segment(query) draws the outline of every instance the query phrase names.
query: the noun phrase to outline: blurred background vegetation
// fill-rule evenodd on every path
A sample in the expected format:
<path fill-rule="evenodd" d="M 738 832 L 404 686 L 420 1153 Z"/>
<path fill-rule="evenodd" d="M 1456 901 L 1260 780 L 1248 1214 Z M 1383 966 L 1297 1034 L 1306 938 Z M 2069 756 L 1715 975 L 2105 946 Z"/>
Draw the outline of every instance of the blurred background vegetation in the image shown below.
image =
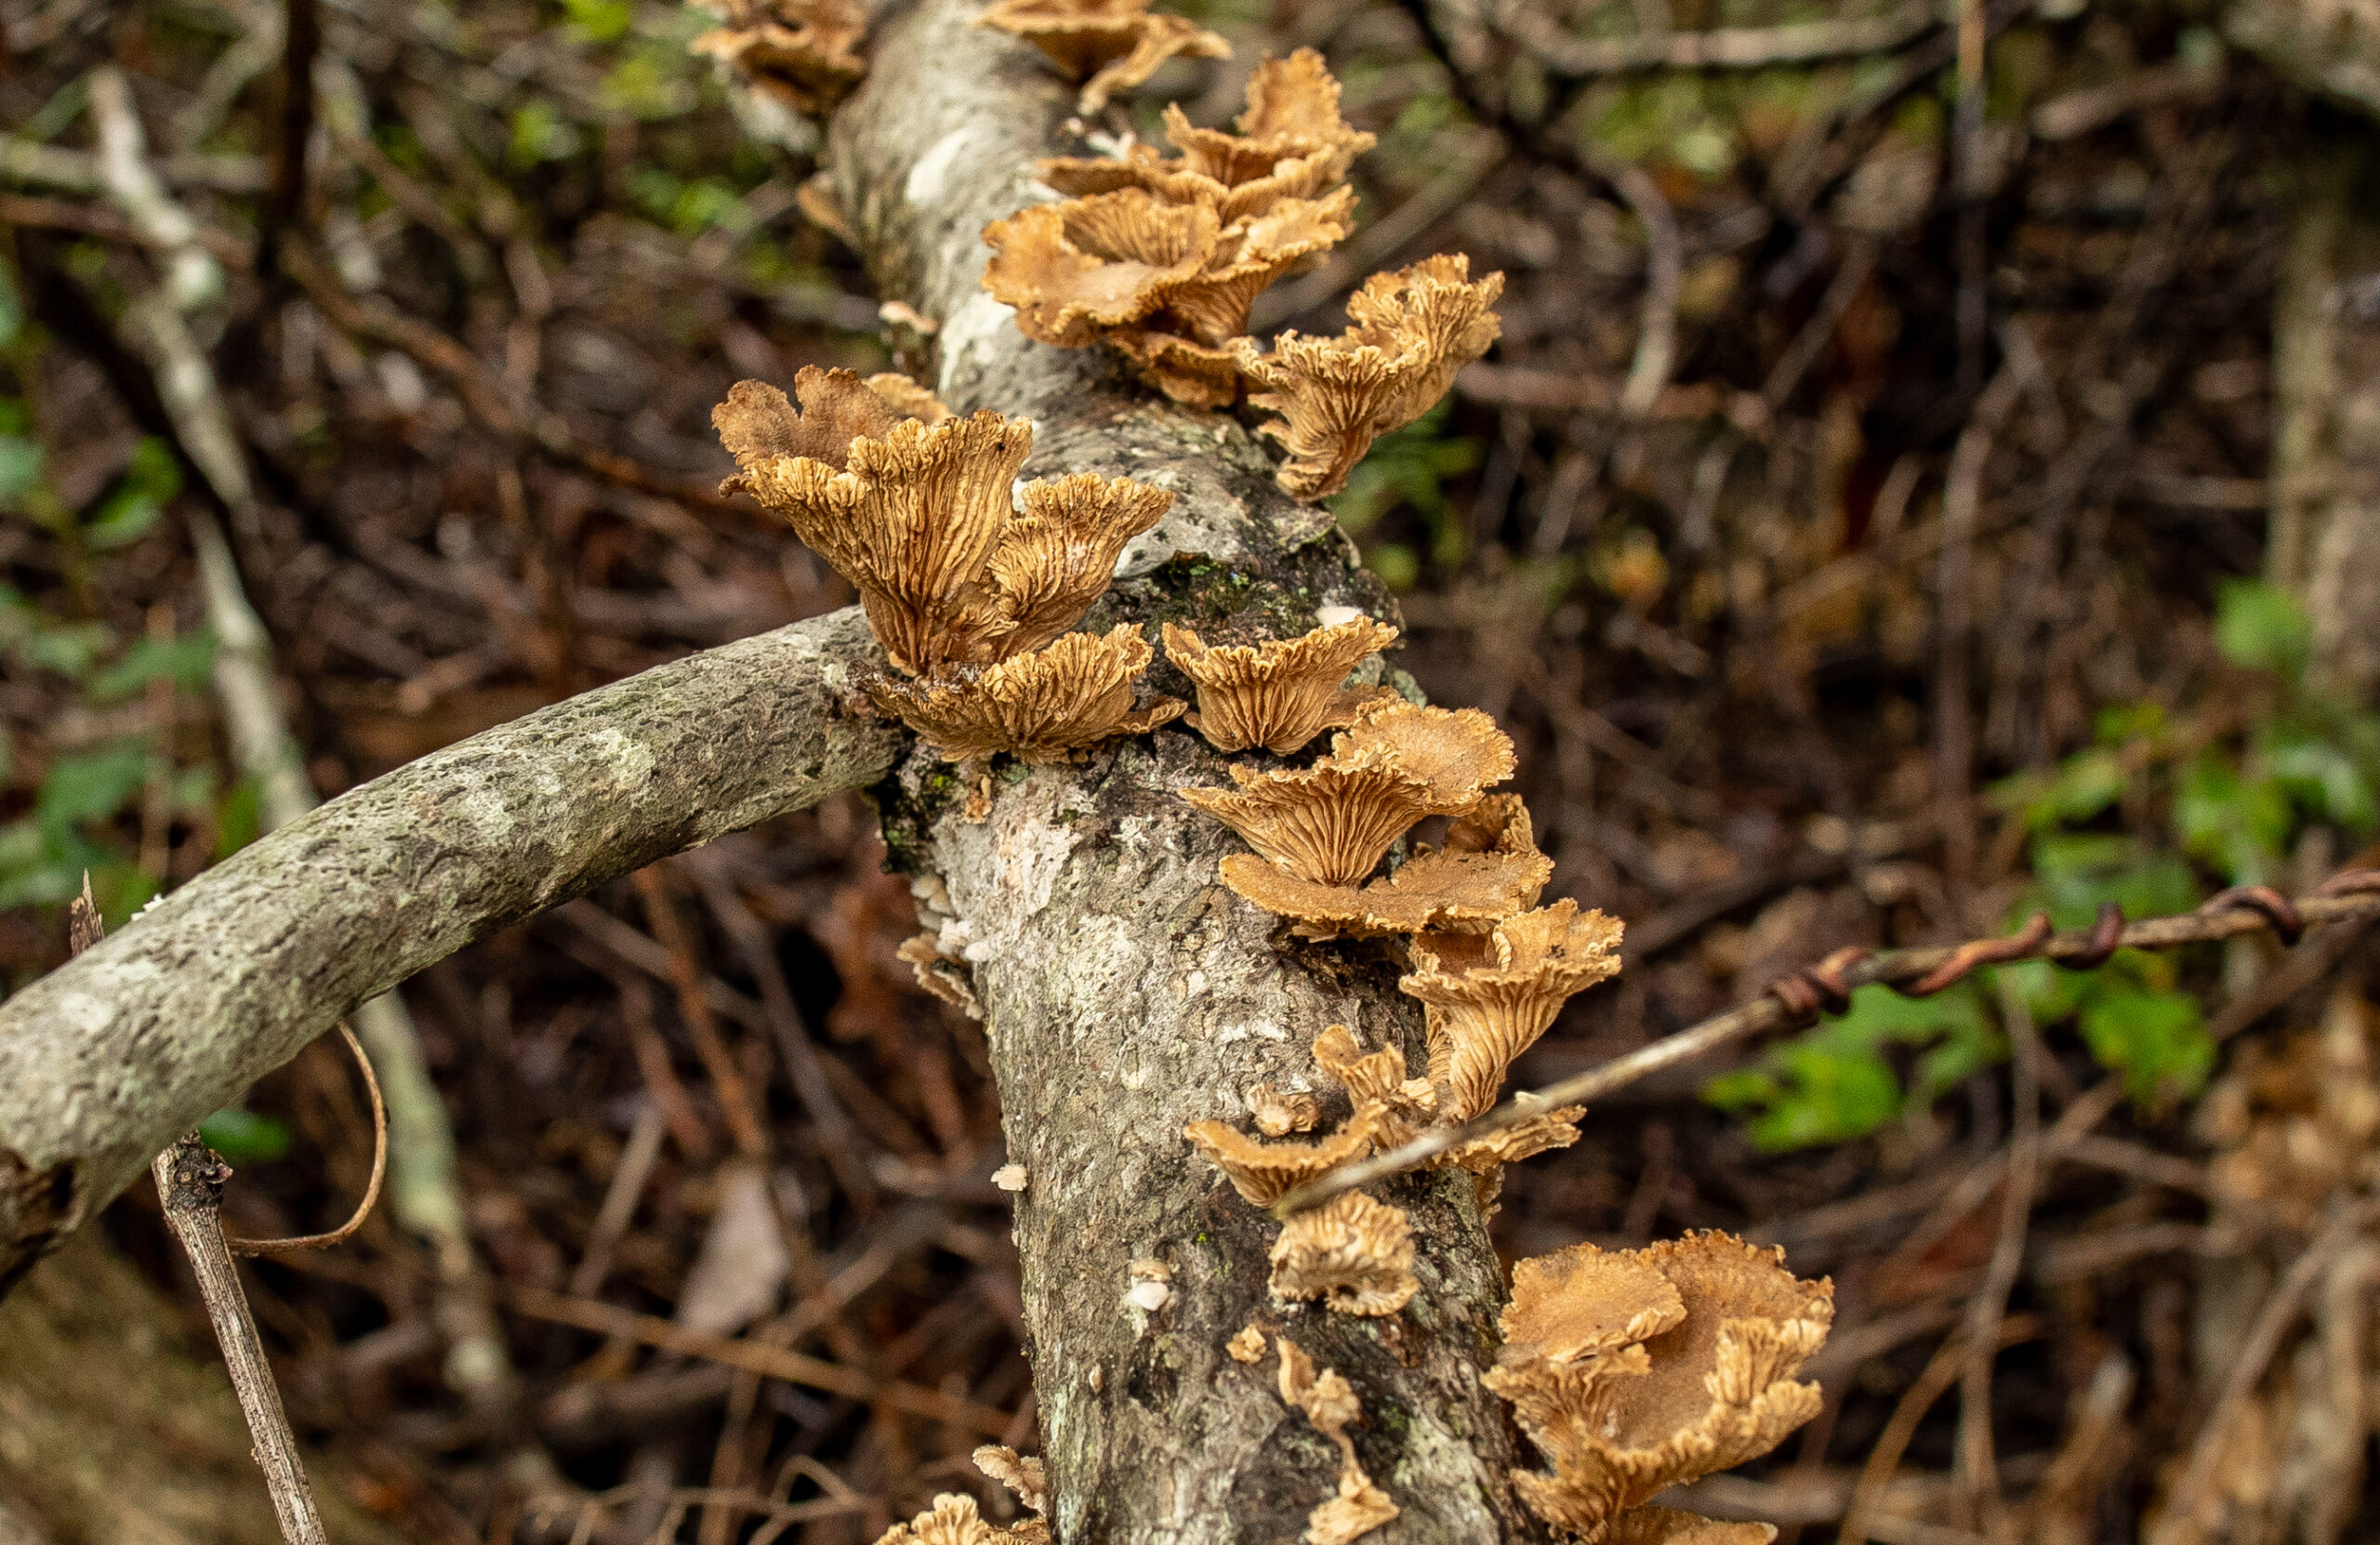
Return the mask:
<path fill-rule="evenodd" d="M 1236 40 L 1233 60 L 1173 63 L 1087 130 L 1155 138 L 1165 101 L 1222 124 L 1266 52 L 1321 47 L 1379 147 L 1357 165 L 1358 235 L 1261 301 L 1257 329 L 1330 332 L 1364 275 L 1445 250 L 1508 274 L 1502 341 L 1435 414 L 1381 442 L 1333 508 L 1405 610 L 1403 665 L 1439 701 L 1485 707 L 1512 730 L 1554 887 L 1630 920 L 1630 971 L 1580 1001 L 1515 1073 L 1538 1084 L 1693 1022 L 1839 945 L 1942 942 L 2017 923 L 2179 911 L 2234 883 L 2301 889 L 2372 849 L 2380 799 L 2380 19 L 2330 0 L 2002 0 L 1971 8 L 1793 0 L 1236 1 L 1180 7 Z M 723 80 L 685 46 L 713 19 L 659 0 L 5 0 L 0 104 L 0 969 L 20 984 L 63 958 L 62 904 L 88 872 L 111 925 L 255 837 L 267 814 L 216 704 L 222 651 L 191 522 L 222 521 L 312 788 L 323 797 L 562 695 L 850 601 L 834 574 L 710 487 L 728 468 L 707 418 L 731 381 L 819 363 L 932 374 L 932 335 L 879 309 L 853 252 L 800 213 L 819 130 Z M 2263 1297 L 2335 1198 L 2371 1181 L 2369 947 L 2338 940 L 2312 971 L 2252 939 L 2079 972 L 2014 967 L 1921 1001 L 1870 988 L 1812 1028 L 1629 1093 L 1514 1184 L 1496 1226 L 1513 1254 L 1720 1225 L 1779 1242 L 1843 1289 L 1825 1416 L 1763 1469 L 1706 1483 L 1686 1506 L 1933 1545 L 2031 1532 L 2057 1538 L 2360 1538 L 2373 1525 L 2361 1456 L 2379 1403 L 2315 1377 L 2324 1356 L 2370 1374 L 2372 1327 L 2313 1317 L 2224 1428 L 2226 1489 L 2186 1519 L 2158 1513 Z M 770 1183 L 815 1254 L 761 1269 L 745 1327 L 1018 1413 L 1032 1447 L 988 1066 L 978 1028 L 919 992 L 892 951 L 916 922 L 860 801 L 839 801 L 615 888 L 445 962 L 405 991 L 458 1142 L 470 1240 L 485 1274 L 681 1318 L 719 1297 L 740 1212 L 718 1155 L 706 982 L 784 1147 Z M 772 1515 L 682 1490 L 775 1492 L 806 1538 L 862 1540 L 972 1472 L 972 1435 L 514 1316 L 509 1406 L 476 1405 L 450 1376 L 430 1252 L 383 1216 L 336 1261 L 254 1268 L 293 1410 L 357 1502 L 416 1538 L 745 1537 Z M 317 1046 L 208 1129 L 242 1165 L 233 1221 L 259 1235 L 328 1223 L 360 1183 L 354 1108 L 337 1054 Z M 143 330 L 160 296 L 185 316 L 256 497 L 228 501 Z M 185 233 L 167 243 L 108 191 L 93 100 L 121 79 Z M 0 1488 L 61 1545 L 126 1525 L 0 1442 Z M 139 1195 L 106 1230 L 135 1301 L 181 1270 Z M 1937 1371 L 1989 1290 L 2010 1347 L 1955 1399 Z M 2026 1137 L 2008 1058 L 2029 1046 L 2051 1137 Z M 844 1115 L 830 1132 L 787 1080 L 813 1078 Z M 263 1538 L 184 1519 L 173 1539 Z M 776 1066 L 789 1023 L 814 1061 Z"/>

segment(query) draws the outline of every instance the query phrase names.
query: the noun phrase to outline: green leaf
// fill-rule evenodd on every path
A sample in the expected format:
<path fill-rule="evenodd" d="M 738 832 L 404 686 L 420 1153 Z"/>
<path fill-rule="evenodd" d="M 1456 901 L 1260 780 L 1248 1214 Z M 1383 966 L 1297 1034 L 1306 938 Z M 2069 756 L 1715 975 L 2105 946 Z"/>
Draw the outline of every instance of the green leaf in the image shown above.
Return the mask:
<path fill-rule="evenodd" d="M 2370 830 L 2380 817 L 2380 805 L 2364 767 L 2346 748 L 2320 737 L 2277 733 L 2265 748 L 2265 758 L 2274 776 L 2298 806 L 2319 819 L 2330 821 L 2359 834 Z"/>
<path fill-rule="evenodd" d="M 7 433 L 0 436 L 0 508 L 15 511 L 22 510 L 27 497 L 41 482 L 45 463 L 43 447 L 32 439 Z"/>
<path fill-rule="evenodd" d="M 84 526 L 84 538 L 95 548 L 105 550 L 127 545 L 146 534 L 181 487 L 180 468 L 169 447 L 152 436 L 140 440 L 118 484 Z"/>
<path fill-rule="evenodd" d="M 633 7 L 628 0 L 562 0 L 571 29 L 588 42 L 599 45 L 615 42 L 627 33 L 633 20 Z"/>
<path fill-rule="evenodd" d="M 257 786 L 253 779 L 244 777 L 225 791 L 217 804 L 216 818 L 218 836 L 213 858 L 218 862 L 229 857 L 255 840 L 260 832 L 260 809 Z"/>
<path fill-rule="evenodd" d="M 55 842 L 87 822 L 113 816 L 139 793 L 148 776 L 151 754 L 144 741 L 130 738 L 53 762 L 35 797 L 34 818 Z"/>
<path fill-rule="evenodd" d="M 2059 825 L 2090 821 L 2120 800 L 2128 784 L 2122 759 L 2109 748 L 2094 748 L 2069 757 L 2047 774 L 2019 774 L 1990 786 L 1986 795 L 1997 810 L 2020 812 L 2028 830 L 2043 831 Z"/>
<path fill-rule="evenodd" d="M 2225 873 L 2235 885 L 2264 882 L 2276 869 L 2296 821 L 2286 789 L 2273 778 L 2242 776 L 2210 749 L 2186 770 L 2175 790 L 2173 816 L 2175 831 L 2186 850 Z"/>
<path fill-rule="evenodd" d="M 102 703 L 119 701 L 138 694 L 152 681 L 170 679 L 178 688 L 193 691 L 205 687 L 217 646 L 211 633 L 200 631 L 161 640 L 144 637 L 133 644 L 119 660 L 92 677 L 87 689 L 95 700 Z"/>
<path fill-rule="evenodd" d="M 2294 683 L 2302 673 L 2310 650 L 2310 627 L 2294 600 L 2278 588 L 2257 581 L 2229 580 L 2218 588 L 2215 636 L 2216 647 L 2228 661 L 2244 668 L 2268 670 Z"/>
<path fill-rule="evenodd" d="M 14 346 L 21 333 L 24 318 L 23 307 L 12 275 L 5 266 L 0 266 L 0 350 Z"/>
<path fill-rule="evenodd" d="M 236 1106 L 216 1111 L 202 1121 L 198 1129 L 201 1139 L 221 1157 L 233 1162 L 273 1162 L 285 1156 L 291 1145 L 291 1133 L 285 1122 Z"/>
<path fill-rule="evenodd" d="M 1772 1048 L 1756 1065 L 1708 1081 L 1701 1091 L 1706 1102 L 1752 1116 L 1748 1134 L 1764 1151 L 1778 1152 L 1863 1137 L 1899 1114 L 1905 1104 L 1902 1085 L 1883 1052 L 1891 1044 L 1918 1047 L 1909 1096 L 1926 1105 L 1977 1069 L 2002 1058 L 2005 1049 L 1973 983 L 1962 983 L 1930 998 L 1908 998 L 1877 984 L 1857 990 L 1847 1011 L 1790 1041 Z"/>
<path fill-rule="evenodd" d="M 2083 1039 L 2100 1063 L 2123 1076 L 2128 1095 L 2136 1103 L 2146 1106 L 2168 1096 L 2190 1097 L 2202 1089 L 2214 1064 L 2215 1049 L 2196 997 L 2185 993 L 2124 990 L 2096 995 L 2082 1009 L 2079 1023 Z"/>

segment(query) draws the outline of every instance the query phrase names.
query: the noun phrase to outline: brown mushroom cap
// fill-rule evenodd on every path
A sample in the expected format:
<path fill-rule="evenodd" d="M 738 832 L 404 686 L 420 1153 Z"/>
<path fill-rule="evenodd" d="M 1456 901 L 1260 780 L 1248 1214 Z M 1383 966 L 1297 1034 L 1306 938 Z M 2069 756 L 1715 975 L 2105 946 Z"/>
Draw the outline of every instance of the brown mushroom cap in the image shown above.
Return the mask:
<path fill-rule="evenodd" d="M 1368 1155 L 1373 1146 L 1380 1112 L 1358 1107 L 1353 1118 L 1337 1132 L 1312 1142 L 1259 1142 L 1219 1121 L 1199 1121 L 1184 1127 L 1183 1134 L 1197 1152 L 1226 1177 L 1244 1198 L 1259 1206 L 1267 1206 L 1296 1186 Z"/>
<path fill-rule="evenodd" d="M 1282 442 L 1289 456 L 1277 477 L 1283 488 L 1300 499 L 1317 500 L 1338 492 L 1378 436 L 1415 421 L 1442 397 L 1461 367 L 1481 356 L 1500 335 L 1501 324 L 1492 307 L 1502 292 L 1501 273 L 1469 282 L 1467 257 L 1441 255 L 1395 272 L 1374 275 L 1347 305 L 1353 325 L 1336 337 L 1318 338 L 1283 333 L 1271 355 L 1260 354 L 1251 339 L 1236 344 L 1242 372 L 1265 390 L 1250 398 L 1252 405 L 1282 415 L 1263 431 Z"/>
<path fill-rule="evenodd" d="M 1395 641 L 1398 629 L 1361 616 L 1318 628 L 1294 639 L 1268 640 L 1253 646 L 1207 646 L 1195 631 L 1168 623 L 1161 628 L 1168 657 L 1198 687 L 1198 715 L 1192 722 L 1216 749 L 1231 753 L 1259 746 L 1284 756 L 1301 749 L 1324 729 L 1351 722 L 1358 706 L 1379 695 L 1376 688 L 1358 697 L 1341 689 L 1356 664 Z"/>
<path fill-rule="evenodd" d="M 1410 949 L 1416 970 L 1399 980 L 1400 990 L 1424 1002 L 1430 1036 L 1432 1081 L 1447 1088 L 1454 1120 L 1466 1120 L 1491 1106 L 1512 1062 L 1546 1031 L 1569 996 L 1619 972 L 1621 923 L 1597 911 L 1580 912 L 1575 902 L 1564 897 L 1550 906 L 1498 921 L 1484 941 L 1483 959 L 1464 970 L 1447 957 L 1462 936 L 1417 937 Z"/>
<path fill-rule="evenodd" d="M 1232 890 L 1255 905 L 1297 921 L 1297 933 L 1307 938 L 1358 936 L 1482 927 L 1533 906 L 1552 871 L 1552 861 L 1535 849 L 1527 812 L 1517 795 L 1486 796 L 1479 808 L 1461 819 L 1445 849 L 1421 852 L 1384 878 L 1363 885 L 1331 886 L 1307 881 L 1274 864 L 1249 854 L 1230 854 L 1221 861 L 1218 873 Z M 1496 834 L 1486 844 L 1471 846 L 1484 814 Z"/>
<path fill-rule="evenodd" d="M 881 711 L 904 720 L 947 761 L 978 761 L 1005 751 L 1036 765 L 1064 762 L 1079 751 L 1116 736 L 1144 733 L 1177 717 L 1185 705 L 1166 697 L 1137 712 L 1132 709 L 1133 680 L 1154 654 L 1133 625 L 1122 624 L 1105 634 L 1068 633 L 1043 649 L 982 667 L 955 667 L 942 675 L 915 682 L 876 674 L 862 684 Z"/>
<path fill-rule="evenodd" d="M 1078 99 L 1078 111 L 1086 115 L 1099 112 L 1115 93 L 1144 83 L 1166 59 L 1179 56 L 1225 59 L 1233 54 L 1228 40 L 1178 15 L 1151 13 L 1148 0 L 1000 0 L 976 18 L 977 24 L 998 28 L 1036 45 L 1070 78 L 1085 82 Z"/>
<path fill-rule="evenodd" d="M 1320 1123 L 1322 1112 L 1315 1095 L 1301 1090 L 1282 1090 L 1268 1083 L 1254 1086 L 1244 1095 L 1252 1122 L 1265 1138 L 1279 1139 L 1295 1132 L 1310 1131 Z"/>
<path fill-rule="evenodd" d="M 1114 159 L 1048 159 L 1038 169 L 1048 184 L 1072 198 L 1032 207 L 986 228 L 984 239 L 997 249 L 983 282 L 996 298 L 1016 309 L 1018 324 L 1029 337 L 1064 348 L 1104 340 L 1134 362 L 1144 376 L 1178 402 L 1226 407 L 1240 394 L 1240 371 L 1234 341 L 1245 333 L 1250 306 L 1263 288 L 1350 234 L 1355 194 L 1342 181 L 1353 157 L 1374 141 L 1339 119 L 1337 86 L 1318 54 L 1306 49 L 1258 67 L 1237 134 L 1194 128 L 1176 105 L 1167 110 L 1168 135 L 1183 154 L 1170 158 L 1141 145 Z"/>
<path fill-rule="evenodd" d="M 1510 1353 L 1527 1357 L 1567 1361 L 1639 1342 L 1679 1325 L 1687 1314 L 1680 1291 L 1643 1251 L 1606 1251 L 1588 1242 L 1514 1263 L 1511 1301 L 1499 1323 Z"/>
<path fill-rule="evenodd" d="M 1334 736 L 1332 753 L 1309 768 L 1257 772 L 1239 763 L 1230 768 L 1236 789 L 1185 788 L 1183 799 L 1233 827 L 1256 852 L 1302 879 L 1326 886 L 1349 886 L 1368 876 L 1397 838 L 1426 814 L 1462 814 L 1479 803 L 1482 786 L 1509 777 L 1514 767 L 1511 741 L 1480 712 L 1420 707 L 1401 702 L 1367 707 L 1356 727 Z"/>
<path fill-rule="evenodd" d="M 1420 1288 L 1413 1272 L 1414 1246 L 1407 1212 L 1355 1191 L 1289 1219 L 1271 1252 L 1270 1293 L 1282 1301 L 1325 1300 L 1329 1309 L 1359 1316 L 1379 1317 L 1397 1314 Z"/>
<path fill-rule="evenodd" d="M 1792 1377 L 1822 1342 L 1832 1317 L 1831 1284 L 1799 1281 L 1784 1269 L 1780 1250 L 1762 1250 L 1713 1231 L 1625 1254 L 1655 1270 L 1675 1289 L 1684 1314 L 1645 1340 L 1571 1359 L 1522 1355 L 1488 1372 L 1486 1381 L 1514 1405 L 1515 1417 L 1554 1466 L 1553 1474 L 1514 1473 L 1514 1487 L 1541 1519 L 1588 1538 L 1659 1491 L 1764 1454 L 1819 1408 L 1818 1388 Z M 1593 1276 L 1567 1278 L 1590 1299 L 1622 1282 L 1612 1268 L 1597 1265 Z M 1620 1331 L 1616 1307 L 1582 1315 L 1609 1342 Z M 1665 1301 L 1651 1304 L 1654 1323 L 1669 1317 Z"/>
<path fill-rule="evenodd" d="M 814 115 L 828 110 L 863 77 L 866 65 L 854 49 L 865 34 L 866 16 L 853 0 L 706 0 L 705 7 L 721 18 L 722 24 L 695 37 L 688 47 L 722 62 L 799 112 Z"/>
<path fill-rule="evenodd" d="M 972 1452 L 972 1459 L 980 1472 L 1001 1484 L 1015 1496 L 1021 1504 L 1035 1513 L 1047 1512 L 1049 1500 L 1045 1461 L 1040 1456 L 1020 1456 L 1014 1448 L 1000 1445 L 983 1445 Z"/>
<path fill-rule="evenodd" d="M 880 376 L 864 383 L 853 372 L 806 367 L 795 378 L 800 409 L 778 390 L 754 380 L 738 383 L 712 416 L 741 470 L 721 491 L 749 493 L 792 526 L 797 535 L 857 587 L 872 629 L 897 667 L 929 675 L 946 666 L 991 664 L 1038 647 L 1072 626 L 1109 583 L 1123 545 L 1158 522 L 1173 496 L 1164 490 L 1088 473 L 1037 481 L 1023 491 L 1024 514 L 1016 513 L 1013 480 L 1031 446 L 1031 424 L 985 411 L 960 420 L 906 377 Z"/>

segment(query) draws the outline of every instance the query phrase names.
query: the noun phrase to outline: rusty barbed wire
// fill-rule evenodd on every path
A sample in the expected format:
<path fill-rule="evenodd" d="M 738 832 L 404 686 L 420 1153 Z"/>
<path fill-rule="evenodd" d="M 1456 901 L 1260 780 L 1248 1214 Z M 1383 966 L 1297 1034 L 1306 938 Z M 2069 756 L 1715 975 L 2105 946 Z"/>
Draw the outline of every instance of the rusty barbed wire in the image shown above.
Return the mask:
<path fill-rule="evenodd" d="M 2034 913 L 2016 934 L 1948 945 L 1871 951 L 1844 948 L 1773 984 L 1751 1002 L 1542 1089 L 1518 1094 L 1467 1123 L 1429 1131 L 1405 1144 L 1336 1170 L 1289 1193 L 1273 1205 L 1274 1215 L 1285 1219 L 1355 1189 L 1422 1166 L 1439 1155 L 1541 1116 L 1548 1108 L 1580 1103 L 1747 1036 L 1809 1023 L 1820 1010 L 1840 1012 L 1858 987 L 1880 983 L 1910 997 L 1942 991 L 1981 966 L 2040 958 L 2078 970 L 2096 969 L 2121 948 L 2162 950 L 2268 930 L 2293 945 L 2307 929 L 2380 917 L 2380 869 L 2356 868 L 2340 871 L 2295 900 L 2268 886 L 2232 886 L 2188 912 L 2126 922 L 2119 906 L 2104 905 L 2092 927 L 2054 932 L 2045 913 Z"/>

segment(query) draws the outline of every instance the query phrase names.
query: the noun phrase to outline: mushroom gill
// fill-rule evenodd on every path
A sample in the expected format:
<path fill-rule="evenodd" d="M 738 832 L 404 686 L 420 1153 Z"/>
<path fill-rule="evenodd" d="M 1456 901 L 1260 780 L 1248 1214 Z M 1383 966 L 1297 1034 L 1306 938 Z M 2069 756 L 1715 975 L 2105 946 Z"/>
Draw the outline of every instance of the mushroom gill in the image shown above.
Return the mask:
<path fill-rule="evenodd" d="M 1502 292 L 1501 272 L 1472 283 L 1464 255 L 1441 255 L 1395 272 L 1374 274 L 1347 303 L 1352 326 L 1335 337 L 1307 337 L 1291 331 L 1276 337 L 1274 353 L 1262 355 L 1250 338 L 1235 342 L 1242 373 L 1265 390 L 1250 398 L 1251 405 L 1281 415 L 1262 431 L 1281 442 L 1289 456 L 1276 480 L 1292 496 L 1314 501 L 1339 492 L 1378 436 L 1415 421 L 1442 397 L 1462 366 L 1479 358 L 1500 335 L 1501 323 L 1492 307 Z"/>
<path fill-rule="evenodd" d="M 1360 615 L 1332 626 L 1319 627 L 1295 639 L 1267 640 L 1254 646 L 1206 645 L 1195 631 L 1168 623 L 1161 628 L 1167 657 L 1197 686 L 1197 713 L 1188 720 L 1218 751 L 1233 752 L 1262 746 L 1282 756 L 1297 752 L 1325 729 L 1349 724 L 1363 706 L 1378 699 L 1386 689 L 1342 689 L 1342 684 L 1357 664 L 1396 640 L 1398 629 Z"/>
<path fill-rule="evenodd" d="M 1133 681 L 1154 654 L 1133 625 L 1123 624 L 1104 634 L 1069 633 L 1042 649 L 984 667 L 955 666 L 928 680 L 913 682 L 881 673 L 866 678 L 862 684 L 879 710 L 909 724 L 945 760 L 975 763 L 1005 750 L 1033 764 L 1056 764 L 1109 738 L 1147 733 L 1180 714 L 1184 705 L 1162 696 L 1142 710 L 1132 709 Z"/>
<path fill-rule="evenodd" d="M 710 57 L 748 79 L 752 85 L 798 112 L 813 115 L 826 112 L 864 76 L 866 64 L 854 50 L 866 30 L 866 15 L 854 0 L 698 0 L 702 7 L 720 18 L 721 24 L 696 36 L 688 46 L 692 51 Z"/>
<path fill-rule="evenodd" d="M 1394 842 L 1424 815 L 1466 813 L 1480 802 L 1483 787 L 1510 776 L 1514 764 L 1511 742 L 1486 715 L 1474 709 L 1446 710 L 1397 702 L 1368 708 L 1355 727 L 1334 735 L 1331 753 L 1308 768 L 1259 772 L 1238 763 L 1229 769 L 1236 788 L 1185 788 L 1182 798 L 1234 828 L 1258 853 L 1300 879 L 1326 886 L 1352 886 L 1369 874 Z"/>
<path fill-rule="evenodd" d="M 1375 1141 L 1382 1147 L 1399 1145 L 1428 1126 L 1436 1107 L 1436 1094 L 1427 1079 L 1408 1079 L 1402 1051 L 1394 1046 L 1365 1054 L 1350 1026 L 1332 1023 L 1316 1036 L 1311 1051 L 1317 1067 L 1344 1086 L 1355 1109 L 1375 1111 Z"/>
<path fill-rule="evenodd" d="M 1295 921 L 1298 935 L 1316 939 L 1481 928 L 1534 906 L 1553 870 L 1552 861 L 1535 848 L 1531 823 L 1518 795 L 1491 795 L 1456 822 L 1443 849 L 1423 849 L 1385 878 L 1359 885 L 1330 885 L 1305 880 L 1283 867 L 1250 854 L 1227 855 L 1218 868 L 1225 884 L 1248 901 Z"/>
<path fill-rule="evenodd" d="M 1551 1474 L 1514 1472 L 1514 1488 L 1540 1519 L 1586 1538 L 1667 1538 L 1658 1519 L 1618 1524 L 1660 1491 L 1765 1454 L 1819 1408 L 1819 1391 L 1793 1377 L 1824 1340 L 1832 1317 L 1832 1285 L 1797 1279 L 1782 1265 L 1782 1251 L 1759 1249 L 1713 1231 L 1610 1258 L 1590 1246 L 1577 1247 L 1542 1270 L 1516 1274 L 1514 1307 L 1506 1314 L 1506 1333 L 1543 1335 L 1540 1341 L 1513 1341 L 1485 1381 L 1514 1406 L 1515 1418 L 1553 1467 Z M 1644 1267 L 1664 1278 L 1675 1297 L 1651 1289 Z M 1645 1327 L 1657 1327 L 1640 1340 L 1624 1339 Z"/>
<path fill-rule="evenodd" d="M 1086 116 L 1099 112 L 1115 94 L 1144 84 L 1165 61 L 1177 56 L 1211 59 L 1231 58 L 1230 42 L 1183 17 L 1151 12 L 1149 0 L 998 0 L 976 18 L 976 24 L 1002 30 L 1040 48 L 1068 79 L 1083 82 L 1076 110 Z"/>
<path fill-rule="evenodd" d="M 1596 910 L 1580 913 L 1575 902 L 1565 897 L 1549 906 L 1499 920 L 1486 935 L 1418 934 L 1410 947 L 1415 971 L 1399 980 L 1400 990 L 1426 1005 L 1432 1082 L 1446 1089 L 1449 1120 L 1469 1120 L 1492 1105 L 1511 1063 L 1547 1030 L 1569 996 L 1619 972 L 1621 923 Z"/>
<path fill-rule="evenodd" d="M 739 382 L 712 414 L 722 441 L 742 469 L 721 490 L 751 494 L 857 588 L 872 630 L 897 668 L 931 677 L 949 667 L 991 665 L 1040 646 L 1073 625 L 1108 584 L 1125 543 L 1156 524 L 1173 496 L 1126 479 L 1080 474 L 1026 483 L 1019 514 L 1013 482 L 1033 442 L 1030 423 L 986 411 L 960 419 L 904 376 L 864 381 L 850 371 L 804 367 L 795 377 L 795 399 L 758 380 Z"/>
<path fill-rule="evenodd" d="M 1270 1253 L 1269 1291 L 1281 1301 L 1324 1301 L 1329 1309 L 1360 1316 L 1380 1317 L 1397 1314 L 1420 1288 L 1412 1269 L 1415 1253 L 1408 1215 L 1403 1208 L 1383 1205 L 1357 1190 L 1289 1219 Z"/>

